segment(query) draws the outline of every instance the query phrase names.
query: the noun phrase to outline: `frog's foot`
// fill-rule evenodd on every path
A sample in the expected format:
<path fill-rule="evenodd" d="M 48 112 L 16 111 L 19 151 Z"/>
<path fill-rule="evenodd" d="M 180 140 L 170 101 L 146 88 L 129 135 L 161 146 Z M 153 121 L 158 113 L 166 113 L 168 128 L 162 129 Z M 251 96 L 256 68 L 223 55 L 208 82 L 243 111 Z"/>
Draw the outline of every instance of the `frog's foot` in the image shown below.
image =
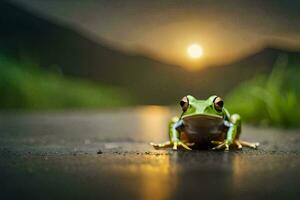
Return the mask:
<path fill-rule="evenodd" d="M 163 148 L 167 148 L 172 146 L 170 141 L 166 141 L 168 142 L 160 143 L 155 143 L 151 142 L 150 145 L 151 145 L 156 149 Z"/>
<path fill-rule="evenodd" d="M 213 147 L 212 150 L 219 150 L 224 149 L 225 151 L 229 151 L 229 143 L 225 140 L 223 141 L 211 141 L 211 143 L 216 145 L 218 146 Z"/>
<path fill-rule="evenodd" d="M 187 150 L 193 150 L 188 146 L 192 146 L 195 144 L 193 143 L 185 143 L 181 141 L 177 141 L 173 142 L 173 150 L 177 150 L 177 147 L 182 147 Z"/>
<path fill-rule="evenodd" d="M 239 140 L 235 140 L 233 144 L 237 146 L 236 147 L 239 149 L 242 149 L 244 147 L 248 147 L 256 149 L 259 145 L 259 143 L 250 143 L 245 141 Z M 225 140 L 225 141 L 212 141 L 212 144 L 218 145 L 215 147 L 211 149 L 216 150 L 224 149 L 226 151 L 230 150 L 229 149 L 230 144 Z"/>
<path fill-rule="evenodd" d="M 155 149 L 166 148 L 171 147 L 174 149 L 172 150 L 177 150 L 179 146 L 180 147 L 184 147 L 182 148 L 189 150 L 193 150 L 188 146 L 192 146 L 195 144 L 193 143 L 185 143 L 181 141 L 177 141 L 171 142 L 172 141 L 168 141 L 166 142 L 157 144 L 155 143 L 150 143 L 150 145 L 152 145 Z"/>
<path fill-rule="evenodd" d="M 258 142 L 254 143 L 252 143 L 240 140 L 235 140 L 235 144 L 237 144 L 238 148 L 241 149 L 243 147 L 247 147 L 255 149 L 258 149 L 256 148 L 260 145 L 259 144 Z"/>

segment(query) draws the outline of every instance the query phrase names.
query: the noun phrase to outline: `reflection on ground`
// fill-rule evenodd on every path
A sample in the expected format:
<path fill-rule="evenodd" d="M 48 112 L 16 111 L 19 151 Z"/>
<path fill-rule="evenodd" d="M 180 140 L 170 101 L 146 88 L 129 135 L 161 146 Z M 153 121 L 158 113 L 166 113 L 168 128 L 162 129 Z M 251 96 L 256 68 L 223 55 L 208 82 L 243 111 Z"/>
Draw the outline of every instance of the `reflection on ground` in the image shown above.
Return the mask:
<path fill-rule="evenodd" d="M 168 139 L 167 128 L 167 122 L 174 113 L 172 109 L 164 107 L 151 106 L 120 110 L 93 112 L 39 113 L 20 114 L 8 113 L 0 115 L 0 199 L 20 199 L 26 197 L 31 200 L 39 196 L 43 199 L 56 199 L 189 199 L 283 199 L 299 199 L 300 172 L 299 174 L 300 160 L 299 154 L 300 136 L 297 130 L 284 130 L 252 127 L 248 126 L 243 128 L 243 138 L 250 141 L 258 141 L 262 144 L 259 150 L 242 149 L 244 151 L 216 152 L 208 150 L 187 152 L 183 151 L 174 152 L 170 150 L 155 150 L 149 145 L 149 141 L 162 142 Z"/>
<path fill-rule="evenodd" d="M 174 155 L 159 154 L 155 155 L 142 155 L 136 158 L 141 160 L 136 163 L 124 164 L 126 165 L 113 166 L 109 171 L 115 176 L 127 177 L 128 179 L 135 178 L 135 184 L 131 187 L 138 193 L 139 199 L 151 200 L 154 199 L 158 200 L 171 199 L 176 190 L 178 178 L 177 175 L 179 170 L 174 159 Z M 146 160 L 148 162 L 143 162 Z"/>

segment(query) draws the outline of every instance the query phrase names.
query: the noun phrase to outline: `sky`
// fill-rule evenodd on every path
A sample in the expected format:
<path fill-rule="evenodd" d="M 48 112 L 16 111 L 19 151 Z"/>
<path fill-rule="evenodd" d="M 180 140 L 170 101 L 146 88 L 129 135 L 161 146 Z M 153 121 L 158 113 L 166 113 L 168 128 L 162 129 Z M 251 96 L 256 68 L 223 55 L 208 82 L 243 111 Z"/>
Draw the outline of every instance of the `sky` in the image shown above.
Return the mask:
<path fill-rule="evenodd" d="M 275 43 L 293 48 L 300 48 L 300 0 L 263 0 L 259 1 L 245 0 L 167 0 L 162 1 L 154 0 L 51 0 L 9 0 L 22 5 L 35 12 L 75 27 L 86 33 L 94 36 L 103 42 L 120 50 L 147 54 L 169 63 L 194 68 L 210 65 L 216 65 L 231 62 L 241 56 L 271 43 Z M 197 59 L 192 59 L 186 52 L 189 44 L 198 43 L 203 49 L 203 56 Z"/>

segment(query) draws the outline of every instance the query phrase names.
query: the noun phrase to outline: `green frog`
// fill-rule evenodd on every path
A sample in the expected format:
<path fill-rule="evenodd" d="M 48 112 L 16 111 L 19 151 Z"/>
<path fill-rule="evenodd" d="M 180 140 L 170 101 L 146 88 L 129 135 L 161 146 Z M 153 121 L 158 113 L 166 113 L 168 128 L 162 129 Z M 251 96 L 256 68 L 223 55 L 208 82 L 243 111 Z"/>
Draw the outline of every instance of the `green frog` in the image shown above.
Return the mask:
<path fill-rule="evenodd" d="M 224 102 L 221 97 L 214 95 L 205 100 L 199 100 L 189 94 L 180 100 L 180 105 L 182 109 L 182 114 L 178 117 L 173 117 L 169 123 L 169 141 L 160 144 L 150 143 L 155 149 L 171 147 L 176 150 L 181 147 L 187 150 L 206 148 L 211 148 L 214 150 L 222 150 L 228 151 L 232 147 L 239 149 L 243 149 L 243 146 L 256 149 L 259 145 L 259 143 L 252 143 L 240 140 L 241 130 L 241 117 L 237 114 L 230 115 L 228 111 L 224 106 Z"/>

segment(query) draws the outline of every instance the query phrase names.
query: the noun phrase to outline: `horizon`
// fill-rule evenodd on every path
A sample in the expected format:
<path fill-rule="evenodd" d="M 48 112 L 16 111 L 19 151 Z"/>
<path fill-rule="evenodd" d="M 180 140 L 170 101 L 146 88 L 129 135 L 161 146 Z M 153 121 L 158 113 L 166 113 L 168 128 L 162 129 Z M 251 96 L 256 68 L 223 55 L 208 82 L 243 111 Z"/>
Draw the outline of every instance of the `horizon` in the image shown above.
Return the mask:
<path fill-rule="evenodd" d="M 183 9 L 178 8 L 180 4 L 172 3 L 161 3 L 166 14 L 162 13 L 155 3 L 143 2 L 128 9 L 122 2 L 115 1 L 111 3 L 107 2 L 77 1 L 73 4 L 68 3 L 68 1 L 45 1 L 41 2 L 33 0 L 29 1 L 17 0 L 13 0 L 14 4 L 24 7 L 35 15 L 45 17 L 52 21 L 68 26 L 87 37 L 107 46 L 114 49 L 133 54 L 144 55 L 162 62 L 183 67 L 187 69 L 197 69 L 209 66 L 216 66 L 228 64 L 265 47 L 272 46 L 278 46 L 290 49 L 299 49 L 300 45 L 300 23 L 289 18 L 300 15 L 300 14 L 295 12 L 298 5 L 296 2 L 290 1 L 283 3 L 261 3 L 261 7 L 270 6 L 265 12 L 259 12 L 256 18 L 253 14 L 248 13 L 240 20 L 231 22 L 228 18 L 224 25 L 229 25 L 228 30 L 221 31 L 219 36 L 215 35 L 218 31 L 217 24 L 209 23 L 209 20 L 215 21 L 207 13 L 201 18 L 208 20 L 207 24 L 200 20 L 198 15 L 194 13 L 192 17 L 184 14 L 185 20 L 177 20 L 183 18 L 183 12 L 195 9 L 204 9 L 196 3 L 183 3 Z M 207 12 L 215 13 L 217 19 L 226 16 L 232 20 L 235 15 L 242 14 L 237 8 L 236 2 L 232 1 L 224 8 L 215 2 L 210 3 L 203 1 L 199 1 L 209 8 Z M 204 52 L 202 57 L 197 59 L 191 59 L 186 53 L 188 46 L 193 43 L 197 43 L 202 47 Z M 262 19 L 270 14 L 269 18 L 273 17 L 268 26 L 264 28 L 265 22 L 260 22 L 254 31 L 249 28 L 241 30 L 237 29 L 238 27 L 253 26 L 255 19 Z M 148 33 L 150 28 L 155 26 L 153 23 L 149 25 L 142 25 L 146 22 L 150 22 L 148 17 L 160 13 L 158 24 L 161 29 L 153 32 Z M 249 5 L 245 2 L 240 2 L 238 5 L 248 9 L 256 10 L 260 7 L 256 5 Z M 126 25 L 130 22 L 134 24 L 137 30 L 126 30 Z M 140 8 L 144 8 L 145 12 L 139 17 L 135 16 L 135 12 Z M 94 11 L 97 10 L 104 11 L 104 8 L 110 8 L 111 12 L 105 12 L 100 14 Z M 115 22 L 121 14 L 125 22 L 119 23 Z M 205 25 L 206 29 L 200 30 L 196 27 L 201 23 Z M 171 19 L 161 20 L 162 16 L 166 16 Z M 190 35 L 188 38 L 181 38 L 183 34 Z M 206 32 L 203 37 L 197 36 L 200 33 Z M 98 28 L 106 23 L 109 24 L 101 29 Z M 229 14 L 227 10 L 232 10 L 236 12 Z M 283 32 L 280 27 L 286 27 Z M 189 28 L 180 29 L 180 27 L 189 27 Z M 212 12 L 216 10 L 220 11 L 218 13 Z M 193 9 L 192 4 L 197 8 Z M 117 9 L 121 13 L 116 13 Z M 268 35 L 269 30 L 272 34 Z M 288 13 L 286 9 L 290 9 Z M 88 24 L 86 20 L 90 20 Z M 115 21 L 110 23 L 110 20 Z"/>

